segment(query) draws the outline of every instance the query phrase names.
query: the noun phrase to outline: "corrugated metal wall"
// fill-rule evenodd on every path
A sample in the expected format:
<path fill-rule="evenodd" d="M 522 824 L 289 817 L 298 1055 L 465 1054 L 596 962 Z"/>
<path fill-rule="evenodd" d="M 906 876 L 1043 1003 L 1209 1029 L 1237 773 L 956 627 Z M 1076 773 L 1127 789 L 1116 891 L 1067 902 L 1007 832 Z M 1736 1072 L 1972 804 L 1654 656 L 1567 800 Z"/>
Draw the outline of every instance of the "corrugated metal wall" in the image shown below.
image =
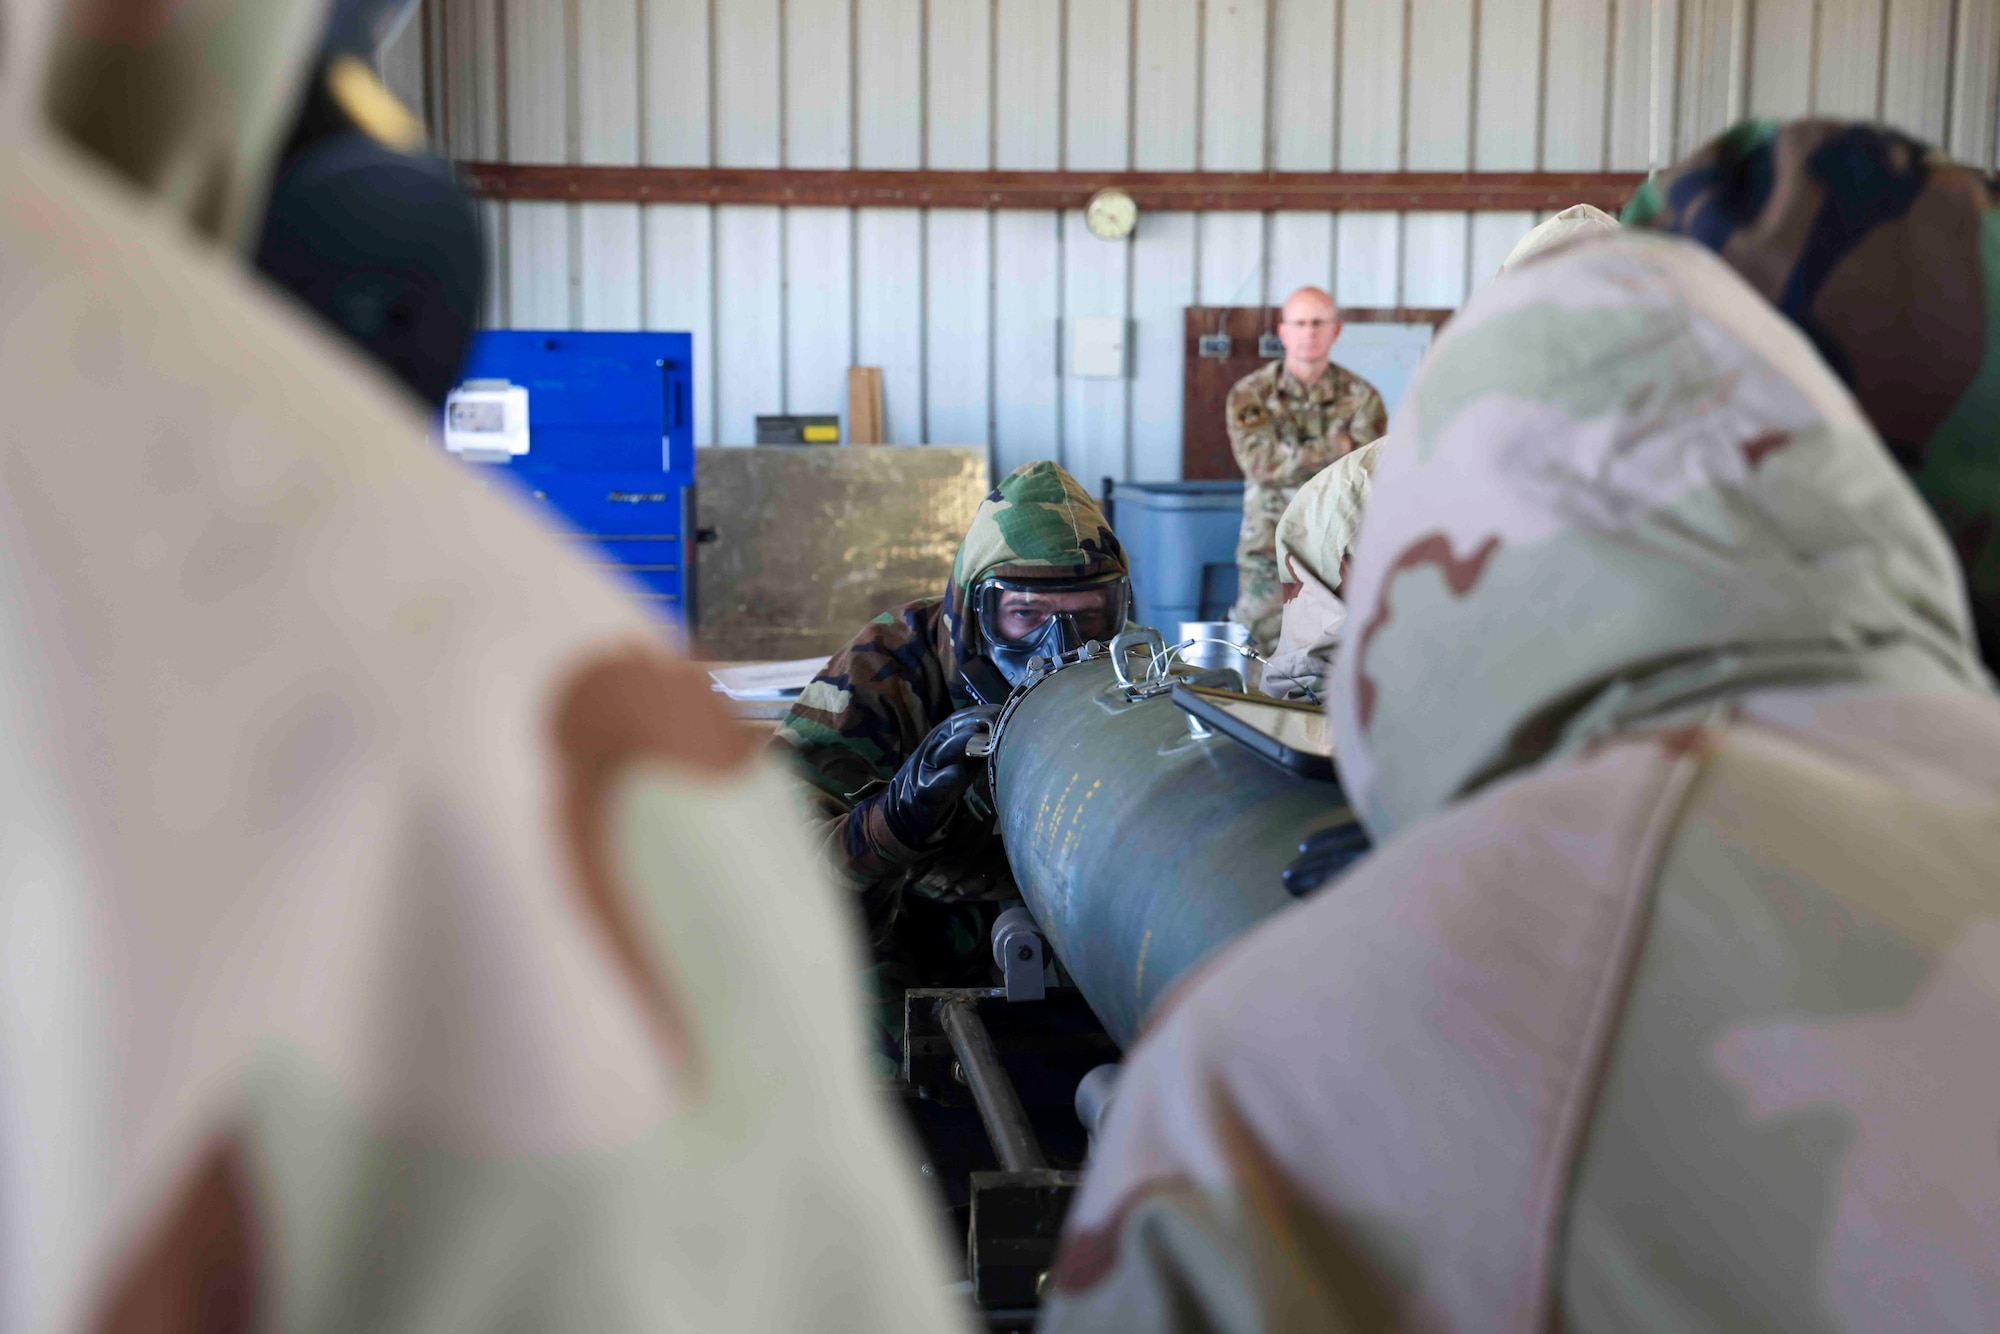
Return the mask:
<path fill-rule="evenodd" d="M 1671 160 L 1742 114 L 1881 116 L 1984 164 L 1994 162 L 2000 0 L 425 0 L 425 13 L 382 63 L 455 157 L 523 162 L 864 168 L 1418 170 L 1640 169 Z M 513 203 L 486 205 L 496 255 L 492 315 L 500 326 L 691 329 L 698 355 L 698 440 L 749 441 L 756 413 L 842 410 L 847 365 L 881 365 L 892 441 L 993 444 L 996 468 L 1054 455 L 1082 477 L 1173 478 L 1179 470 L 1183 306 L 1272 302 L 1304 282 L 1328 286 L 1347 305 L 1457 306 L 1534 220 L 1529 214 L 1147 214 L 1129 243 L 1098 242 L 1071 213 Z M 1075 380 L 1060 374 L 1060 323 L 1066 316 L 1122 314 L 1136 322 L 1130 380 Z"/>

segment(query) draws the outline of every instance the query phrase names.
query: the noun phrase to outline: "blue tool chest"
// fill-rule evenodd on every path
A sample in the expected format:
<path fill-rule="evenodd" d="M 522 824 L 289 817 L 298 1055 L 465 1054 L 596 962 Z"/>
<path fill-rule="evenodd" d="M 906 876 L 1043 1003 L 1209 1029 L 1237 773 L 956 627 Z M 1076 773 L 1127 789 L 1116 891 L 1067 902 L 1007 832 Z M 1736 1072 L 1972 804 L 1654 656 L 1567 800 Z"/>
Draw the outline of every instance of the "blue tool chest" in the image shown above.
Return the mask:
<path fill-rule="evenodd" d="M 479 334 L 446 414 L 447 442 L 479 438 L 453 433 L 452 425 L 498 431 L 499 409 L 481 426 L 459 400 L 526 395 L 526 431 L 512 449 L 461 450 L 461 456 L 511 482 L 575 536 L 592 562 L 625 578 L 660 617 L 693 629 L 694 481 L 691 336 L 684 333 L 491 331 Z"/>

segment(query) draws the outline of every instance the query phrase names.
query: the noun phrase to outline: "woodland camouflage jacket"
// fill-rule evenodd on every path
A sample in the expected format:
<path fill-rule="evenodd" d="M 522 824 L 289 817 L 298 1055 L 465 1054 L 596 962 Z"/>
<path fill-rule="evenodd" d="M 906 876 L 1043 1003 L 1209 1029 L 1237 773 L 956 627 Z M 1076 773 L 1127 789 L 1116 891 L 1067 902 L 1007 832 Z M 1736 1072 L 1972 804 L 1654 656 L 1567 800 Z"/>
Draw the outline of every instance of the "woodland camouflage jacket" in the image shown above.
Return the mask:
<path fill-rule="evenodd" d="M 822 820 L 827 860 L 860 891 L 877 938 L 894 917 L 897 896 L 912 881 L 944 896 L 989 897 L 1009 892 L 1009 880 L 990 806 L 977 787 L 957 820 L 930 847 L 909 847 L 892 833 L 882 811 L 884 786 L 928 734 L 952 713 L 975 703 L 960 677 L 960 664 L 984 651 L 966 599 L 968 590 L 987 575 L 1052 576 L 1127 571 L 1126 557 L 1099 507 L 1077 481 L 1055 463 L 1040 460 L 1013 471 L 983 501 L 958 553 L 944 596 L 919 600 L 875 618 L 810 684 L 778 730 L 778 740 L 791 748 L 809 784 L 812 804 Z"/>

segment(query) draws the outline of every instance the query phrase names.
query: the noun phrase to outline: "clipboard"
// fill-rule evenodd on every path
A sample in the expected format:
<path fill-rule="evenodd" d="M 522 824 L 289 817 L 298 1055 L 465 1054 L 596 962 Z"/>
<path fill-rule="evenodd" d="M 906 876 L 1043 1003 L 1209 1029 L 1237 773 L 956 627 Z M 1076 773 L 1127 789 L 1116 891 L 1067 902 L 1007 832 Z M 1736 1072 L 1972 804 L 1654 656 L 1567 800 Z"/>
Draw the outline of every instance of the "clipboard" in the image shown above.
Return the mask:
<path fill-rule="evenodd" d="M 1170 695 L 1179 707 L 1206 726 L 1251 749 L 1261 757 L 1297 776 L 1324 781 L 1338 781 L 1333 762 L 1333 740 L 1329 721 L 1321 706 L 1177 682 Z"/>

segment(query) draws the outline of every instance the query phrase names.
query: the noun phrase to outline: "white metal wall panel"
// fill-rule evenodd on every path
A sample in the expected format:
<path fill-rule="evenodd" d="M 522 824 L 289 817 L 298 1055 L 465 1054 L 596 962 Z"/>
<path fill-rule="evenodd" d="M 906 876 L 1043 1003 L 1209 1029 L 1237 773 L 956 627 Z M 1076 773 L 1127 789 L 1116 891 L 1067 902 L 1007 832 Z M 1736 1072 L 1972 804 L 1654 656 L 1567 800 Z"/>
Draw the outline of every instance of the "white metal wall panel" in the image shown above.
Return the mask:
<path fill-rule="evenodd" d="M 928 49 L 924 86 L 927 143 L 931 166 L 945 170 L 980 170 L 992 165 L 992 84 L 994 13 L 990 0 L 934 0 L 924 14 L 924 40 Z"/>
<path fill-rule="evenodd" d="M 1545 72 L 1540 81 L 1539 96 L 1542 107 L 1539 169 L 1603 171 L 1609 167 L 1610 79 L 1618 14 L 1613 0 L 1546 0 L 1547 27 Z M 1482 123 L 1482 141 L 1488 131 Z"/>
<path fill-rule="evenodd" d="M 1934 144 L 1946 144 L 1948 80 L 1936 78 L 1936 71 L 1951 68 L 1953 0 L 1889 0 L 1883 68 L 1881 118 Z"/>
<path fill-rule="evenodd" d="M 913 210 L 863 210 L 856 215 L 856 339 L 855 362 L 882 369 L 885 412 L 885 434 L 887 443 L 909 444 L 924 443 L 924 347 L 922 317 L 924 302 L 922 252 L 924 237 L 921 212 Z"/>
<path fill-rule="evenodd" d="M 1131 419 L 1132 450 L 1130 480 L 1172 480 L 1180 477 L 1184 355 L 1185 308 L 1197 302 L 1192 278 L 1195 268 L 1197 216 L 1191 213 L 1150 214 L 1142 220 L 1132 244 L 1133 316 Z"/>
<path fill-rule="evenodd" d="M 1473 214 L 1471 222 L 1470 251 L 1468 263 L 1468 297 L 1493 277 L 1512 249 L 1535 224 L 1535 215 L 1527 212 Z"/>
<path fill-rule="evenodd" d="M 1066 67 L 1072 74 L 1066 83 L 1067 119 L 1064 164 L 1068 170 L 1124 170 L 1129 159 L 1131 41 L 1133 0 L 1094 0 L 1087 4 L 1072 4 L 1067 21 Z"/>
<path fill-rule="evenodd" d="M 852 286 L 854 267 L 854 215 L 849 209 L 799 208 L 785 212 L 785 391 L 783 412 L 809 414 L 837 413 L 847 427 L 847 368 L 855 362 L 852 341 L 856 295 Z M 779 411 L 775 402 L 767 411 Z"/>
<path fill-rule="evenodd" d="M 996 477 L 1027 461 L 1059 455 L 1059 418 L 1056 364 L 1060 309 L 1058 217 L 1051 213 L 1008 211 L 994 214 L 993 269 L 993 463 Z"/>
<path fill-rule="evenodd" d="M 925 236 L 924 361 L 925 438 L 933 443 L 986 444 L 991 437 L 991 335 L 992 216 L 982 211 L 936 209 L 927 216 Z M 947 169 L 982 169 L 991 166 L 993 125 L 993 10 L 989 3 L 933 3 L 927 12 L 925 35 L 928 43 L 926 152 L 930 166 Z"/>
<path fill-rule="evenodd" d="M 748 445 L 755 440 L 755 416 L 782 411 L 784 400 L 783 370 L 784 346 L 781 210 L 761 207 L 723 207 L 715 210 L 714 262 L 718 294 L 714 303 L 716 391 L 715 444 Z"/>
<path fill-rule="evenodd" d="M 990 3 L 945 0 L 930 5 L 925 19 L 928 60 L 925 87 L 928 165 L 937 169 L 985 169 L 991 167 L 992 137 L 993 12 Z"/>
<path fill-rule="evenodd" d="M 1465 294 L 1468 258 L 1468 235 L 1467 214 L 1452 212 L 1423 212 L 1404 215 L 1401 284 L 1396 304 L 1429 308 L 1452 308 L 1461 304 Z"/>
<path fill-rule="evenodd" d="M 908 169 L 923 166 L 923 0 L 854 0 L 856 29 L 857 165 L 865 169 Z"/>
<path fill-rule="evenodd" d="M 442 6 L 443 78 L 444 124 L 430 127 L 453 157 L 492 160 L 503 157 L 502 135 L 504 120 L 500 103 L 498 46 L 500 17 L 492 0 L 432 0 L 433 6 Z"/>
<path fill-rule="evenodd" d="M 1134 108 L 1134 170 L 1190 170 L 1196 167 L 1200 102 L 1200 9 L 1192 0 L 1132 0 L 1135 10 Z"/>
<path fill-rule="evenodd" d="M 1336 214 L 1303 212 L 1282 212 L 1271 215 L 1268 230 L 1268 257 L 1265 298 L 1266 304 L 1279 305 L 1293 292 L 1304 286 L 1318 287 L 1331 292 L 1334 279 L 1333 245 Z"/>
<path fill-rule="evenodd" d="M 991 254 L 992 216 L 981 210 L 933 210 L 927 216 L 927 286 L 924 315 L 927 424 L 924 437 L 929 443 L 985 445 L 991 434 L 990 404 Z"/>
<path fill-rule="evenodd" d="M 1873 117 L 1879 114 L 1879 103 L 1883 25 L 1885 13 L 1885 0 L 1818 0 L 1817 29 L 1814 51 L 1816 70 L 1813 104 L 1814 114 L 1841 117 Z"/>
<path fill-rule="evenodd" d="M 1267 166 L 1266 121 L 1267 100 L 1266 85 L 1268 14 L 1267 0 L 1209 0 L 1205 8 L 1206 27 L 1202 35 L 1202 70 L 1201 167 L 1210 170 L 1261 170 Z"/>
<path fill-rule="evenodd" d="M 785 397 L 784 266 L 785 240 L 781 211 L 775 208 L 725 207 L 714 211 L 715 444 L 748 444 L 755 440 L 755 416 L 783 411 Z M 711 6 L 713 61 L 711 88 L 715 166 L 774 167 L 782 165 L 783 122 L 780 93 L 782 69 L 778 0 L 731 0 Z"/>
<path fill-rule="evenodd" d="M 1337 61 L 1337 7 L 1308 0 L 1272 0 L 1271 35 L 1270 154 L 1276 170 L 1332 170 L 1335 150 L 1334 125 Z M 1266 304 L 1281 304 L 1290 293 L 1305 285 L 1332 290 L 1335 216 L 1329 213 L 1284 211 L 1270 215 L 1263 237 L 1266 250 L 1263 298 Z"/>
<path fill-rule="evenodd" d="M 427 13 L 380 61 L 385 77 L 457 157 L 538 162 L 1144 170 L 1638 169 L 1683 155 L 1733 115 L 1879 114 L 1975 162 L 1993 164 L 2000 93 L 2000 0 L 426 0 Z M 1455 304 L 1484 282 L 1534 219 L 1527 214 L 1146 215 L 1130 244 L 1097 242 L 1074 215 L 521 203 L 480 206 L 495 257 L 488 321 L 518 327 L 676 328 L 695 335 L 697 439 L 746 442 L 758 412 L 844 409 L 846 365 L 881 364 L 892 439 L 991 443 L 999 466 L 1060 455 L 1093 487 L 1102 474 L 1165 478 L 1178 473 L 1184 306 L 1276 301 L 1306 282 L 1329 284 L 1345 305 Z M 1071 317 L 1123 314 L 1132 321 L 1129 381 L 1076 381 L 1062 374 L 1063 330 Z"/>
<path fill-rule="evenodd" d="M 1236 306 L 1259 304 L 1264 292 L 1263 217 L 1248 213 L 1213 213 L 1201 215 L 1198 231 L 1199 257 L 1198 283 L 1199 303 L 1207 305 Z"/>
<path fill-rule="evenodd" d="M 855 166 L 851 76 L 857 63 L 850 59 L 850 43 L 856 39 L 851 23 L 852 0 L 787 0 L 784 10 L 783 95 L 785 132 L 783 150 L 784 164 L 789 167 L 836 169 Z"/>
<path fill-rule="evenodd" d="M 1405 0 L 1367 0 L 1343 5 L 1344 25 L 1340 45 L 1339 107 L 1340 111 L 1339 169 L 1349 171 L 1390 171 L 1401 167 L 1405 15 Z"/>
<path fill-rule="evenodd" d="M 1477 12 L 1476 118 L 1473 127 L 1473 166 L 1482 171 L 1525 171 L 1537 169 L 1540 148 L 1539 119 L 1536 110 L 1542 74 L 1543 32 L 1541 24 L 1544 0 L 1480 0 Z M 1556 67 L 1565 81 L 1594 64 L 1601 65 L 1601 43 L 1587 55 L 1578 51 L 1570 64 Z M 1553 29 L 1548 38 L 1552 52 L 1557 42 Z M 1567 114 L 1572 103 L 1566 100 L 1561 103 Z"/>
<path fill-rule="evenodd" d="M 1197 301 L 1197 234 L 1201 220 L 1191 212 L 1142 216 L 1131 245 L 1130 437 L 1131 479 L 1170 480 L 1180 475 L 1185 307 Z M 1200 7 L 1185 0 L 1134 0 L 1133 167 L 1142 170 L 1189 170 L 1197 165 L 1201 78 Z"/>
<path fill-rule="evenodd" d="M 1344 5 L 1340 49 L 1338 168 L 1351 171 L 1389 171 L 1403 166 L 1402 111 L 1405 97 L 1407 0 L 1374 0 Z M 1334 296 L 1345 305 L 1385 306 L 1399 303 L 1402 219 L 1394 214 L 1347 213 L 1337 217 Z"/>
<path fill-rule="evenodd" d="M 784 359 L 783 400 L 765 410 L 809 414 L 837 413 L 847 428 L 846 370 L 853 362 L 855 323 L 855 218 L 851 209 L 799 208 L 786 211 L 783 221 Z M 849 56 L 858 49 L 852 0 L 788 0 L 783 8 L 784 40 L 781 55 L 784 118 L 783 163 L 790 167 L 836 169 L 855 166 L 855 118 L 852 77 L 858 62 Z"/>
<path fill-rule="evenodd" d="M 566 20 L 566 6 L 539 0 L 504 0 L 505 110 L 505 151 L 512 162 L 562 163 L 568 160 L 570 141 L 569 116 L 569 79 L 573 60 Z"/>
<path fill-rule="evenodd" d="M 885 438 L 889 443 L 922 443 L 925 435 L 924 329 L 926 236 L 921 213 L 915 210 L 867 210 L 855 217 L 855 363 L 882 368 Z M 856 164 L 865 168 L 915 168 L 922 165 L 923 130 L 922 0 L 855 0 Z"/>
<path fill-rule="evenodd" d="M 636 330 L 643 327 L 643 241 L 640 205 L 617 203 L 592 203 L 576 206 L 577 225 L 572 238 L 578 249 L 578 306 L 575 323 L 577 328 L 605 330 Z"/>
<path fill-rule="evenodd" d="M 1203 170 L 1250 171 L 1266 169 L 1271 151 L 1267 135 L 1269 101 L 1265 78 L 1270 12 L 1263 0 L 1211 0 L 1205 5 L 1200 60 L 1200 102 L 1198 161 Z M 1201 217 L 1198 227 L 1198 288 L 1202 303 L 1229 306 L 1260 304 L 1266 287 L 1265 219 L 1256 214 L 1212 214 Z"/>
<path fill-rule="evenodd" d="M 511 161 L 561 163 L 568 160 L 570 145 L 569 99 L 570 47 L 564 6 L 528 0 L 504 0 L 505 101 L 505 148 Z M 517 327 L 569 328 L 572 322 L 569 207 L 560 203 L 508 203 L 506 231 L 510 322 Z"/>
<path fill-rule="evenodd" d="M 1954 52 L 1953 119 L 1953 150 L 1963 158 L 2000 168 L 2000 0 L 1960 0 Z"/>
<path fill-rule="evenodd" d="M 1462 171 L 1471 168 L 1470 137 L 1471 131 L 1475 0 L 1408 0 L 1407 112 L 1403 117 L 1401 167 L 1412 170 Z"/>
<path fill-rule="evenodd" d="M 711 39 L 708 0 L 638 0 L 643 35 L 640 44 L 644 83 L 642 102 L 642 157 L 647 164 L 697 166 L 712 164 Z M 704 349 L 696 349 L 698 376 Z M 698 401 L 706 389 L 698 384 Z"/>
<path fill-rule="evenodd" d="M 1401 218 L 1393 213 L 1343 213 L 1338 217 L 1334 298 L 1341 304 L 1351 306 L 1396 306 L 1400 276 Z"/>
<path fill-rule="evenodd" d="M 1654 36 L 1671 34 L 1673 29 L 1660 22 L 1655 7 L 1671 0 L 1612 0 L 1609 36 L 1610 57 L 1607 82 L 1606 138 L 1609 146 L 1603 169 L 1625 171 L 1647 169 L 1651 164 L 1653 115 Z"/>
<path fill-rule="evenodd" d="M 1123 242 L 1108 243 L 1091 236 L 1079 211 L 1063 214 L 1064 282 L 1062 358 L 1064 363 L 1063 424 L 1061 461 L 1093 492 L 1103 476 L 1126 477 L 1126 382 L 1122 379 L 1081 378 L 1070 374 L 1070 333 L 1077 318 L 1097 316 L 1125 319 L 1128 303 L 1128 245 Z"/>
<path fill-rule="evenodd" d="M 569 263 L 569 206 L 559 203 L 517 202 L 506 205 L 508 320 L 512 327 L 539 329 L 565 329 L 571 327 L 571 289 Z"/>
<path fill-rule="evenodd" d="M 577 72 L 575 98 L 577 159 L 588 164 L 637 165 L 642 122 L 639 77 L 639 11 L 636 4 L 579 4 L 576 15 Z M 592 203 L 579 206 L 572 240 L 578 247 L 575 266 L 578 290 L 577 325 L 587 329 L 630 330 L 643 326 L 643 244 L 640 208 L 637 204 Z"/>
<path fill-rule="evenodd" d="M 1273 11 L 1271 26 L 1271 106 L 1272 169 L 1283 171 L 1331 171 L 1334 165 L 1338 6 L 1323 0 L 1271 0 Z"/>
<path fill-rule="evenodd" d="M 1063 99 L 1062 38 L 1064 0 L 993 0 L 997 41 L 994 85 L 996 169 L 1047 170 L 1060 168 Z"/>
<path fill-rule="evenodd" d="M 1714 137 L 1740 117 L 1740 87 L 1732 92 L 1732 76 L 1741 77 L 1731 57 L 1737 40 L 1736 24 L 1747 11 L 1745 0 L 1681 0 L 1677 103 L 1668 113 L 1674 130 L 1672 142 L 1666 146 L 1668 160 Z"/>
<path fill-rule="evenodd" d="M 1747 106 L 1751 116 L 1785 118 L 1808 114 L 1813 105 L 1816 0 L 1756 0 L 1752 15 Z"/>
<path fill-rule="evenodd" d="M 771 168 L 781 166 L 781 45 L 779 41 L 779 0 L 727 0 L 712 6 L 714 56 L 711 95 L 715 120 L 714 157 L 716 166 Z M 525 0 L 530 3 L 547 5 L 548 0 Z"/>
<path fill-rule="evenodd" d="M 1124 379 L 1079 378 L 1069 374 L 1069 337 L 1076 319 L 1084 317 L 1129 318 L 1129 241 L 1104 241 L 1090 234 L 1080 211 L 1063 215 L 1060 236 L 1063 259 L 1063 462 L 1093 490 L 1103 476 L 1126 476 L 1128 385 Z M 1066 24 L 1067 114 L 1065 165 L 1071 170 L 1124 170 L 1130 161 L 1133 0 L 1102 0 L 1082 5 L 1071 2 Z"/>
<path fill-rule="evenodd" d="M 996 477 L 1033 458 L 1060 457 L 1062 429 L 1058 352 L 1062 311 L 1062 252 L 1059 214 L 1025 212 L 996 214 L 993 245 L 993 456 Z M 994 164 L 999 169 L 1044 170 L 1060 168 L 1063 148 L 1064 69 L 1063 30 L 1065 0 L 992 0 L 997 44 L 994 62 Z"/>
<path fill-rule="evenodd" d="M 717 295 L 713 264 L 714 219 L 712 210 L 701 205 L 645 205 L 642 221 L 646 262 L 643 321 L 646 329 L 690 332 L 695 370 L 695 439 L 703 444 L 716 442 L 715 405 L 716 369 L 714 315 Z"/>
<path fill-rule="evenodd" d="M 578 3 L 576 17 L 577 64 L 576 107 L 579 160 L 592 164 L 634 165 L 640 161 L 639 140 L 642 122 L 639 77 L 639 9 L 635 3 Z"/>
<path fill-rule="evenodd" d="M 641 87 L 641 157 L 653 165 L 707 165 L 712 161 L 711 38 L 708 0 L 639 0 Z M 714 313 L 718 292 L 713 265 L 714 212 L 700 205 L 647 205 L 642 211 L 644 278 L 643 326 L 649 329 L 690 332 L 695 369 L 694 388 L 695 439 L 703 443 L 714 442 L 716 371 Z"/>
<path fill-rule="evenodd" d="M 1953 56 L 1947 147 L 1957 157 L 1992 168 L 2000 165 L 2000 156 L 1996 156 L 1996 94 L 2000 92 L 2000 0 L 1958 0 Z"/>

